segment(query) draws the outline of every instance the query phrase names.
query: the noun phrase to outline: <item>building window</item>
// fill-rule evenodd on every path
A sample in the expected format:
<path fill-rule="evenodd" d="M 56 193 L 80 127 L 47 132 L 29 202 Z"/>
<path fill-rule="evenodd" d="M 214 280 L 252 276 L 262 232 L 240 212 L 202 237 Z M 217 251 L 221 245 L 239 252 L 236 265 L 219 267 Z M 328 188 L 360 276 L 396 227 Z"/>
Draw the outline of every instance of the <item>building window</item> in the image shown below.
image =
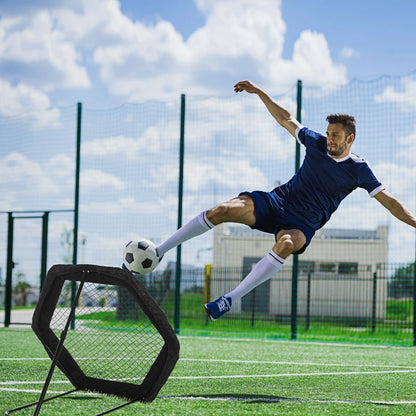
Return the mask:
<path fill-rule="evenodd" d="M 358 275 L 358 263 L 339 263 L 338 272 L 340 274 Z"/>
<path fill-rule="evenodd" d="M 321 263 L 319 266 L 319 271 L 323 273 L 336 273 L 336 264 L 334 263 Z"/>

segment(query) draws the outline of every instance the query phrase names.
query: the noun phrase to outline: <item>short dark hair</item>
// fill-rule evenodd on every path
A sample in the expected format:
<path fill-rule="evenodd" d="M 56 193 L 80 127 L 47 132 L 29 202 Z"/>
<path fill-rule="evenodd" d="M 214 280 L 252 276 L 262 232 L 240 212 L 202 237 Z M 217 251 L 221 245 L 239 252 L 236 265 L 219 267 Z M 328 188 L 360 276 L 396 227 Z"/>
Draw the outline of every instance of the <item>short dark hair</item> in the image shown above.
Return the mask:
<path fill-rule="evenodd" d="M 331 114 L 326 117 L 326 121 L 330 124 L 333 124 L 338 123 L 342 124 L 345 132 L 347 136 L 353 133 L 355 138 L 356 130 L 356 124 L 354 116 L 347 114 L 342 114 L 338 113 L 336 114 Z"/>

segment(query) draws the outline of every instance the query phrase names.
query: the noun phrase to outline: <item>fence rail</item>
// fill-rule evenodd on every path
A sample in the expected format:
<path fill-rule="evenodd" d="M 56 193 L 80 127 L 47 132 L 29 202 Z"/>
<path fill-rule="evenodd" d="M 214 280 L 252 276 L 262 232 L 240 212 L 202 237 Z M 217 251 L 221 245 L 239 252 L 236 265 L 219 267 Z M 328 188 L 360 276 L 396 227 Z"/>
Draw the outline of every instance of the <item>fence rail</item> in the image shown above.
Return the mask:
<path fill-rule="evenodd" d="M 413 289 L 414 275 L 411 270 L 406 274 L 401 273 L 407 265 L 395 264 L 383 265 L 374 271 L 367 264 L 360 267 L 356 275 L 309 273 L 299 276 L 296 322 L 297 321 L 297 339 L 330 340 L 348 342 L 375 342 L 400 345 L 414 345 L 414 296 L 409 296 L 409 286 Z M 207 268 L 188 270 L 182 277 L 182 291 L 180 299 L 180 334 L 231 335 L 245 337 L 261 336 L 273 338 L 291 338 L 291 269 L 279 274 L 244 297 L 233 305 L 232 310 L 216 322 L 212 322 L 204 314 L 202 304 L 217 296 L 218 287 L 235 287 L 247 272 L 244 268 Z M 147 286 L 153 295 L 162 300 L 161 304 L 170 319 L 174 319 L 175 299 L 173 288 L 174 275 L 169 279 L 154 274 L 147 280 Z"/>
<path fill-rule="evenodd" d="M 296 338 L 302 340 L 313 340 L 350 342 L 377 343 L 399 345 L 415 345 L 414 308 L 415 303 L 414 288 L 415 277 L 412 268 L 400 264 L 378 265 L 376 272 L 367 266 L 360 267 L 357 275 L 324 274 L 310 272 L 299 276 L 296 321 Z M 211 300 L 219 287 L 235 287 L 249 270 L 245 268 L 213 268 L 209 266 L 203 268 L 194 268 L 182 272 L 181 293 L 178 299 L 175 287 L 176 275 L 174 270 L 154 273 L 141 277 L 150 293 L 166 313 L 173 325 L 175 318 L 175 311 L 180 310 L 178 325 L 181 334 L 234 336 L 243 337 L 292 338 L 291 269 L 287 270 L 261 285 L 233 305 L 232 310 L 216 322 L 211 322 L 203 309 L 203 304 Z M 118 299 L 119 294 L 112 292 L 111 305 L 116 309 L 126 303 Z M 95 303 L 85 295 L 82 300 L 84 306 L 100 308 L 101 304 Z M 61 299 L 60 306 L 68 306 L 72 302 L 68 287 L 67 297 Z M 97 288 L 99 295 L 111 293 L 104 288 Z M 23 324 L 23 322 L 13 322 L 13 313 L 11 323 Z M 122 313 L 130 313 L 124 309 Z"/>

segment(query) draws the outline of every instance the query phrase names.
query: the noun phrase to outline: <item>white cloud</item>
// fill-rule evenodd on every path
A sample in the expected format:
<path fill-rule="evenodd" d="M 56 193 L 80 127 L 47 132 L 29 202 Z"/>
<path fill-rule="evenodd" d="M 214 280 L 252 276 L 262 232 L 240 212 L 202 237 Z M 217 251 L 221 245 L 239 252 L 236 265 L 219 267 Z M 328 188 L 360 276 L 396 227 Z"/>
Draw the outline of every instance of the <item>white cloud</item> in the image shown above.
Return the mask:
<path fill-rule="evenodd" d="M 197 1 L 198 5 L 206 17 L 206 24 L 199 28 L 185 41 L 169 22 L 161 21 L 154 25 L 146 25 L 126 19 L 119 10 L 115 10 L 111 20 L 105 21 L 99 30 L 108 32 L 107 25 L 111 23 L 117 26 L 123 21 L 123 28 L 113 40 L 96 48 L 93 54 L 94 61 L 100 68 L 101 77 L 113 94 L 127 95 L 130 99 L 141 100 L 157 97 L 176 96 L 181 92 L 196 94 L 221 93 L 232 90 L 232 85 L 242 77 L 253 77 L 261 81 L 273 92 L 281 92 L 301 77 L 313 85 L 324 86 L 330 83 L 339 85 L 346 82 L 346 68 L 333 63 L 327 43 L 323 34 L 304 31 L 296 42 L 292 60 L 283 60 L 282 55 L 285 30 L 285 24 L 282 18 L 280 1 L 262 0 L 258 2 L 244 0 L 216 1 Z"/>
<path fill-rule="evenodd" d="M 272 62 L 269 66 L 268 78 L 277 83 L 281 78 L 288 85 L 295 83 L 295 79 L 299 79 L 311 86 L 317 86 L 325 88 L 329 87 L 334 88 L 347 82 L 347 73 L 346 69 L 343 65 L 335 64 L 332 60 L 328 44 L 324 35 L 310 30 L 305 30 L 295 42 L 293 55 L 291 61 L 280 61 L 274 68 Z"/>
<path fill-rule="evenodd" d="M 56 154 L 51 157 L 48 161 L 46 165 L 46 169 L 53 174 L 54 178 L 59 178 L 60 182 L 64 178 L 66 180 L 70 179 L 72 180 L 74 176 L 75 172 L 75 162 L 73 158 L 68 156 L 64 154 Z"/>
<path fill-rule="evenodd" d="M 51 108 L 48 96 L 39 90 L 21 83 L 14 86 L 7 82 L 0 79 L 0 95 L 2 98 L 0 101 L 0 113 L 6 116 L 18 115 L 34 121 L 34 127 L 42 127 L 56 125 L 58 122 L 60 114 L 60 110 L 55 108 Z"/>
<path fill-rule="evenodd" d="M 254 68 L 259 69 L 266 60 L 274 60 L 275 57 L 280 58 L 283 50 L 284 35 L 286 28 L 280 12 L 281 5 L 280 1 L 259 0 L 254 3 L 250 1 L 220 1 L 196 1 L 201 10 L 206 16 L 206 24 L 194 32 L 188 40 L 187 45 L 195 58 L 194 64 L 201 66 L 200 70 L 208 69 L 214 72 L 220 71 L 239 72 L 237 65 L 245 61 L 246 68 Z"/>
<path fill-rule="evenodd" d="M 399 141 L 400 145 L 398 153 L 398 157 L 399 157 L 407 161 L 413 166 L 415 158 L 416 150 L 416 123 L 413 127 L 413 131 L 409 134 L 405 136 L 399 137 L 398 141 Z"/>
<path fill-rule="evenodd" d="M 231 99 L 217 98 L 191 98 L 192 102 L 188 107 L 185 135 L 186 146 L 187 152 L 195 152 L 199 154 L 211 154 L 215 152 L 221 155 L 233 153 L 236 158 L 242 148 L 252 159 L 284 161 L 293 156 L 294 149 L 292 137 L 282 128 L 277 123 L 268 113 L 264 106 L 256 96 L 240 95 Z M 148 126 L 139 137 L 127 137 L 123 135 L 111 137 L 95 138 L 82 143 L 82 157 L 111 158 L 117 157 L 123 160 L 144 160 L 149 161 L 149 156 L 158 156 L 165 159 L 170 156 L 177 155 L 179 146 L 179 121 L 176 114 L 166 114 L 167 120 L 157 121 L 155 125 Z M 295 104 L 292 100 L 286 99 L 281 101 L 287 107 L 294 111 Z M 242 114 L 250 114 L 250 117 L 242 117 Z"/>
<path fill-rule="evenodd" d="M 115 136 L 117 137 L 102 138 L 98 138 L 82 143 L 82 154 L 86 157 L 108 157 L 121 156 L 127 159 L 134 159 L 137 157 L 137 153 L 140 149 L 141 145 L 137 138 L 130 138 L 123 136 Z"/>
<path fill-rule="evenodd" d="M 54 197 L 57 196 L 72 195 L 74 184 L 74 163 L 73 159 L 65 155 L 56 155 L 52 157 L 44 163 L 32 160 L 25 155 L 17 152 L 13 152 L 0 159 L 0 183 L 1 189 L 7 190 L 8 198 L 3 198 L 8 205 L 19 204 L 20 200 L 30 201 L 30 203 L 36 202 L 40 197 L 44 198 L 48 196 Z M 125 189 L 125 183 L 114 175 L 95 169 L 84 169 L 81 173 L 81 190 L 84 192 L 90 192 L 94 190 L 121 190 Z M 68 200 L 69 207 L 74 203 Z M 56 206 L 57 202 L 52 203 Z"/>
<path fill-rule="evenodd" d="M 400 105 L 402 111 L 408 111 L 413 110 L 416 106 L 416 102 L 415 98 L 416 94 L 416 81 L 409 77 L 405 77 L 401 79 L 400 84 L 401 84 L 398 90 L 391 86 L 386 87 L 383 92 L 375 97 L 375 103 L 383 103 L 387 102 L 395 103 Z"/>
<path fill-rule="evenodd" d="M 0 205 L 3 210 L 52 209 L 66 209 L 73 206 L 74 178 L 74 163 L 72 158 L 62 154 L 58 154 L 45 161 L 33 160 L 26 155 L 18 152 L 11 152 L 0 159 Z"/>
<path fill-rule="evenodd" d="M 379 179 L 382 181 L 384 186 L 396 196 L 400 198 L 405 202 L 405 199 L 413 197 L 416 187 L 416 167 L 413 166 L 399 165 L 392 163 L 378 163 L 371 168 Z M 402 179 L 406 177 L 406 181 Z"/>
<path fill-rule="evenodd" d="M 187 191 L 194 192 L 203 190 L 209 186 L 215 185 L 222 190 L 227 189 L 235 192 L 245 190 L 265 189 L 268 184 L 267 179 L 259 169 L 250 165 L 250 161 L 246 159 L 237 159 L 234 157 L 216 157 L 215 160 L 211 159 L 194 159 L 188 158 L 185 168 L 185 181 Z M 173 183 L 177 183 L 178 175 L 177 166 L 173 166 L 166 164 L 151 172 L 153 179 L 154 187 L 166 187 Z"/>
<path fill-rule="evenodd" d="M 108 215 L 139 215 L 142 217 L 148 215 L 154 216 L 165 215 L 166 210 L 173 210 L 176 214 L 177 202 L 177 197 L 167 196 L 162 200 L 152 201 L 139 201 L 132 197 L 128 196 L 115 200 L 109 200 L 105 202 L 95 202 L 93 201 L 82 203 L 81 208 L 82 212 L 89 213 L 100 213 L 104 212 Z"/>
<path fill-rule="evenodd" d="M 389 230 L 389 236 L 388 261 L 394 263 L 414 261 L 414 229 L 403 223 L 394 217 L 382 206 L 373 198 L 370 198 L 365 191 L 355 191 L 352 195 L 342 202 L 340 207 L 333 215 L 331 219 L 326 226 L 328 228 L 340 228 L 363 229 L 374 230 L 379 226 L 388 226 Z"/>
<path fill-rule="evenodd" d="M 0 76 L 10 82 L 18 77 L 26 84 L 46 92 L 64 88 L 96 86 L 94 78 L 97 73 L 111 94 L 142 101 L 157 97 L 162 99 L 183 93 L 192 94 L 231 94 L 233 82 L 249 77 L 265 85 L 271 93 L 280 93 L 295 83 L 296 79 L 301 78 L 311 85 L 324 86 L 331 84 L 339 85 L 346 82 L 346 68 L 333 62 L 324 34 L 304 30 L 295 44 L 293 55 L 289 60 L 282 57 L 286 29 L 281 10 L 281 0 L 261 0 L 254 2 L 250 0 L 196 0 L 197 5 L 206 18 L 205 25 L 195 30 L 186 41 L 172 23 L 161 19 L 153 24 L 134 21 L 122 13 L 118 0 L 79 0 L 75 2 L 63 1 L 53 7 L 49 4 L 41 2 L 38 8 L 28 6 L 26 14 L 21 13 L 14 17 L 3 17 L 0 21 L 0 61 L 12 63 L 17 70 L 17 75 L 0 71 Z"/>
<path fill-rule="evenodd" d="M 217 154 L 238 157 L 240 152 L 244 153 L 240 156 L 245 158 L 248 153 L 251 159 L 284 161 L 293 156 L 294 146 L 290 144 L 294 140 L 285 130 L 281 128 L 268 112 L 257 96 L 253 95 L 237 95 L 233 99 L 215 98 L 209 98 L 193 99 L 188 111 L 185 136 L 187 149 L 193 149 L 201 153 L 212 153 L 214 149 Z M 281 103 L 293 112 L 295 104 L 290 99 L 284 99 Z"/>
<path fill-rule="evenodd" d="M 93 169 L 86 169 L 81 172 L 80 187 L 85 192 L 90 192 L 93 190 L 100 188 L 112 188 L 116 190 L 123 190 L 125 187 L 125 183 L 121 180 L 113 175 L 107 173 L 99 170 Z"/>
<path fill-rule="evenodd" d="M 0 159 L 0 184 L 2 188 L 6 186 L 10 189 L 18 190 L 18 194 L 23 194 L 32 195 L 33 192 L 43 194 L 52 194 L 59 191 L 59 185 L 53 180 L 49 174 L 38 162 L 31 160 L 26 156 L 17 152 L 13 152 Z"/>
<path fill-rule="evenodd" d="M 151 126 L 145 130 L 142 136 L 137 138 L 131 137 L 119 136 L 103 138 L 98 138 L 82 143 L 82 155 L 86 157 L 112 157 L 116 156 L 128 160 L 135 160 L 140 159 L 144 155 L 157 154 L 163 149 L 168 148 L 171 144 L 169 139 L 170 135 L 164 135 L 166 127 L 162 126 Z M 177 143 L 178 138 L 175 137 Z"/>
<path fill-rule="evenodd" d="M 1 210 L 4 211 L 22 210 L 25 208 L 24 207 L 16 202 L 18 198 L 18 192 L 14 190 L 9 190 L 8 188 L 7 192 L 0 192 L 0 202 Z M 3 186 L 0 187 L 3 188 Z"/>
<path fill-rule="evenodd" d="M 13 62 L 18 69 L 21 64 L 20 70 L 24 73 L 26 82 L 34 81 L 37 85 L 42 85 L 45 90 L 50 90 L 58 87 L 90 87 L 90 81 L 85 68 L 80 65 L 81 56 L 76 44 L 68 38 L 66 33 L 59 28 L 59 23 L 53 12 L 39 11 L 32 16 L 22 17 L 10 19 L 4 18 L 0 20 L 0 60 L 4 62 Z M 28 71 L 29 66 L 31 74 L 22 71 Z"/>
<path fill-rule="evenodd" d="M 340 54 L 342 58 L 349 59 L 355 57 L 357 57 L 359 54 L 356 50 L 350 47 L 345 47 L 341 49 Z"/>
<path fill-rule="evenodd" d="M 327 227 L 332 228 L 340 228 L 375 229 L 380 225 L 385 225 L 388 219 L 387 210 L 380 205 L 375 199 L 370 197 L 364 190 L 356 190 L 353 194 L 347 197 L 341 204 L 338 210 L 333 215 Z"/>

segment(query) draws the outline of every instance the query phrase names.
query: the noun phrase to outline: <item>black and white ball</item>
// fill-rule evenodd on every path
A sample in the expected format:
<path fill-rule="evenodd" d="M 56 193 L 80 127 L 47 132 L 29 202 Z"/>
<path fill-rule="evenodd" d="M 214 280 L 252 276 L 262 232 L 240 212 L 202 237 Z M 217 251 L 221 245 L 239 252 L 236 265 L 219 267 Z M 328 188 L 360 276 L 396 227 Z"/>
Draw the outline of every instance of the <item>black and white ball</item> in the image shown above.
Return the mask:
<path fill-rule="evenodd" d="M 138 240 L 130 241 L 126 246 L 124 250 L 123 257 L 123 264 L 129 271 L 140 274 L 146 274 L 152 272 L 159 262 L 158 258 L 155 244 L 151 241 L 147 239 L 143 238 L 139 238 Z"/>

